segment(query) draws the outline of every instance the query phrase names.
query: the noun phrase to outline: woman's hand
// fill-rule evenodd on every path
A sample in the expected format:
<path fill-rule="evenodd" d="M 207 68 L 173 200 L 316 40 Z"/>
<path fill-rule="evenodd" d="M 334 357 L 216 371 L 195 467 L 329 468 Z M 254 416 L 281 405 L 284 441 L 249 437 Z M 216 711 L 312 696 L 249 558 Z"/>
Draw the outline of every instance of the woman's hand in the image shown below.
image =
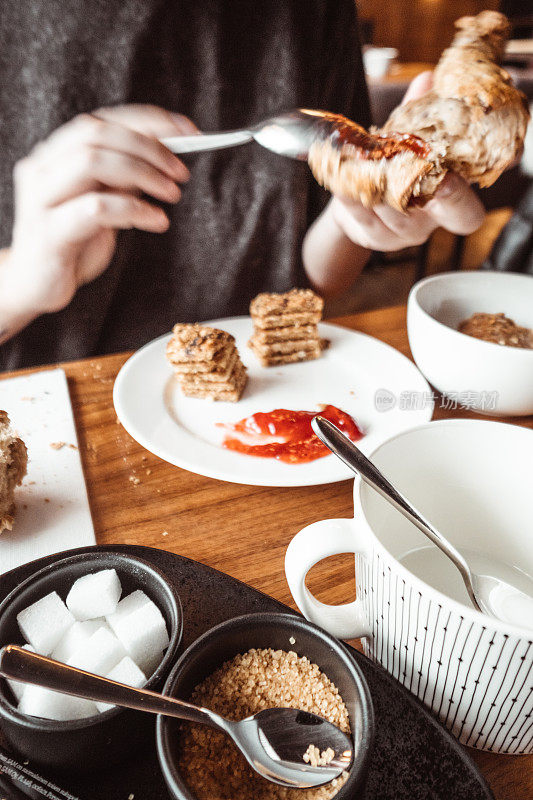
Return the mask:
<path fill-rule="evenodd" d="M 442 227 L 455 234 L 468 235 L 477 229 L 483 221 L 485 213 L 483 206 L 477 196 L 466 182 L 459 175 L 448 173 L 434 197 L 422 207 L 414 207 L 403 214 L 387 205 L 379 205 L 369 210 L 359 203 L 336 197 L 331 200 L 331 209 L 333 217 L 346 236 L 353 242 L 365 248 L 381 251 L 394 251 L 424 243 L 437 227 Z"/>
<path fill-rule="evenodd" d="M 159 137 L 198 132 L 192 121 L 154 106 L 130 105 L 97 110 L 92 114 L 82 114 L 58 129 L 14 167 L 14 195 L 15 217 L 11 247 L 0 262 L 0 327 L 8 333 L 9 319 L 18 320 L 17 329 L 42 313 L 58 311 L 69 303 L 80 286 L 96 278 L 107 268 L 114 252 L 118 230 L 133 228 L 159 233 L 168 229 L 169 221 L 163 210 L 140 195 L 145 195 L 167 203 L 176 203 L 181 195 L 178 184 L 188 181 L 189 172 L 182 162 L 158 141 Z"/>

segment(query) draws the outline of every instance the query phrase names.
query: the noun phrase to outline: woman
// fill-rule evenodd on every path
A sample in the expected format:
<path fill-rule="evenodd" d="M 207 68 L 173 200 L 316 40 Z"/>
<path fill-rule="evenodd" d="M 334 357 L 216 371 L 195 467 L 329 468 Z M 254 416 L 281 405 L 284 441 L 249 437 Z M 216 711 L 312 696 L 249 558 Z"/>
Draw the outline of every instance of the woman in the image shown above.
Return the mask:
<path fill-rule="evenodd" d="M 369 115 L 353 0 L 206 0 L 200 3 L 158 0 L 54 0 L 46 4 L 8 0 L 0 18 L 0 240 L 0 367 L 7 369 L 133 348 L 169 329 L 175 321 L 199 320 L 246 312 L 251 297 L 261 290 L 284 291 L 293 286 L 311 284 L 324 295 L 340 292 L 352 283 L 367 261 L 369 249 L 393 250 L 424 241 L 438 224 L 465 235 L 479 226 L 484 212 L 472 191 L 457 176 L 450 176 L 432 202 L 403 216 L 385 206 L 371 211 L 338 198 L 330 199 L 315 183 L 306 165 L 280 157 L 253 144 L 187 158 L 187 167 L 158 143 L 158 136 L 244 127 L 289 107 L 329 108 L 368 126 Z M 425 74 L 411 88 L 411 97 L 428 90 L 430 79 Z"/>

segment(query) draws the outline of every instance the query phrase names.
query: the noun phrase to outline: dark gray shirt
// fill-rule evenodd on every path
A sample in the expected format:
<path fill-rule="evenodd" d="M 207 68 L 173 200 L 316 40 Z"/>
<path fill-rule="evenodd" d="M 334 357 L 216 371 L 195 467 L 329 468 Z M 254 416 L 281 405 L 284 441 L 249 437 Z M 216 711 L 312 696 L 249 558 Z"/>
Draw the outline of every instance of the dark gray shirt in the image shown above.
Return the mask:
<path fill-rule="evenodd" d="M 53 130 L 80 112 L 125 102 L 152 103 L 187 115 L 204 131 L 239 128 L 290 107 L 302 106 L 342 112 L 365 125 L 369 122 L 368 101 L 361 62 L 353 0 L 82 0 L 2 0 L 0 23 L 0 247 L 10 246 L 12 223 L 12 171 L 14 163 Z M 0 348 L 0 368 L 8 369 L 134 348 L 170 329 L 176 321 L 192 321 L 246 313 L 250 299 L 261 290 L 283 291 L 306 282 L 301 261 L 301 245 L 306 230 L 326 202 L 325 193 L 315 184 L 307 165 L 274 155 L 254 144 L 184 159 L 193 173 L 179 204 L 167 209 L 172 225 L 163 236 L 130 230 L 120 234 L 116 254 L 109 269 L 93 283 L 81 288 L 69 306 L 59 313 L 43 315 Z"/>

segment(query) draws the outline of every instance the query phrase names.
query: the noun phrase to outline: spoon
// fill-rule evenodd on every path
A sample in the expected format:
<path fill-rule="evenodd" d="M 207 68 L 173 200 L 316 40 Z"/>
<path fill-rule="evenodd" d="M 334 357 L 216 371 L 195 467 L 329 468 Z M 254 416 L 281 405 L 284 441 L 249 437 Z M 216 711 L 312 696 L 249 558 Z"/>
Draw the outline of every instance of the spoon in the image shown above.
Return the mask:
<path fill-rule="evenodd" d="M 0 648 L 0 676 L 91 700 L 178 718 L 207 725 L 222 731 L 232 739 L 253 769 L 270 781 L 291 788 L 307 788 L 319 786 L 339 777 L 343 771 L 350 768 L 353 756 L 351 738 L 335 726 L 317 715 L 291 708 L 274 708 L 261 711 L 241 721 L 231 721 L 207 709 L 144 689 L 134 688 L 75 668 L 31 652 L 16 645 L 8 645 Z M 322 752 L 331 747 L 336 755 L 327 766 L 313 767 L 302 760 L 310 744 L 316 746 Z"/>
<path fill-rule="evenodd" d="M 254 140 L 264 147 L 278 154 L 299 160 L 307 160 L 309 148 L 315 140 L 327 138 L 334 130 L 334 125 L 338 115 L 322 111 L 306 109 L 294 109 L 279 115 L 269 118 L 249 128 L 231 131 L 163 138 L 161 142 L 174 153 L 187 153 L 222 149 L 246 143 Z"/>
<path fill-rule="evenodd" d="M 523 625 L 525 620 L 533 620 L 533 583 L 527 575 L 516 568 L 506 564 L 494 564 L 484 555 L 478 556 L 481 572 L 475 572 L 457 549 L 391 484 L 374 464 L 331 422 L 320 416 L 315 416 L 310 423 L 315 433 L 324 444 L 351 469 L 408 519 L 438 547 L 454 563 L 461 575 L 471 601 L 477 610 L 503 621 Z M 521 583 L 521 588 L 515 584 Z"/>

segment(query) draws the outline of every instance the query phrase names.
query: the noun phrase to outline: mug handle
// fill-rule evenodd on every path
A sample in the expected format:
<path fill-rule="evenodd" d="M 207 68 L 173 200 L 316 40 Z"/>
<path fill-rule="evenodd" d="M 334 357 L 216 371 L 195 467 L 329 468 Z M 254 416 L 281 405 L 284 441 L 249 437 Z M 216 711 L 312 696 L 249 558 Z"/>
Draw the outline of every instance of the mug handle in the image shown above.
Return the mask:
<path fill-rule="evenodd" d="M 329 556 L 344 553 L 365 554 L 366 548 L 363 534 L 354 519 L 331 519 L 316 522 L 302 529 L 290 542 L 285 556 L 285 574 L 292 595 L 298 607 L 307 619 L 322 627 L 335 636 L 342 639 L 361 638 L 369 635 L 371 630 L 365 615 L 362 600 L 356 599 L 350 603 L 342 605 L 330 605 L 320 602 L 308 589 L 305 582 L 308 571 L 318 562 Z"/>

